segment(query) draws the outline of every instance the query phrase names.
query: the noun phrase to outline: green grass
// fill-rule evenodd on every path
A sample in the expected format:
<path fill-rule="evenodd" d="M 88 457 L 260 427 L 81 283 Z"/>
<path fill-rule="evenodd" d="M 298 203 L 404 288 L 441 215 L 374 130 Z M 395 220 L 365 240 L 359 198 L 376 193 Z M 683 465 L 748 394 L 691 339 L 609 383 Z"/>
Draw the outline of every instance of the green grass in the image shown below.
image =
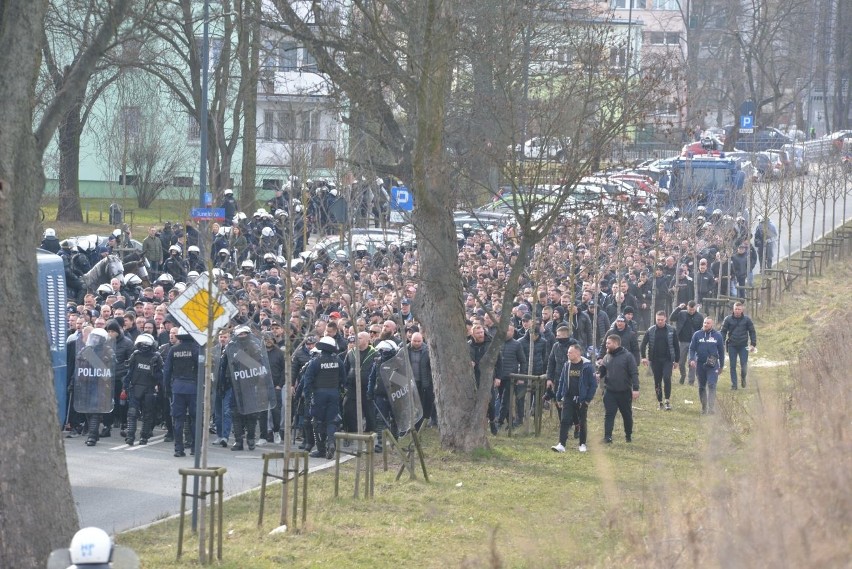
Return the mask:
<path fill-rule="evenodd" d="M 759 466 L 749 448 L 759 423 L 756 413 L 758 388 L 762 397 L 784 397 L 793 379 L 789 365 L 767 367 L 758 364 L 794 361 L 817 327 L 831 322 L 849 291 L 850 265 L 834 263 L 806 289 L 802 281 L 771 312 L 756 319 L 759 353 L 752 357 L 749 389 L 730 392 L 726 368 L 720 381 L 718 415 L 702 418 L 695 387 L 674 385 L 671 412 L 658 412 L 649 373 L 642 370 L 642 397 L 636 402 L 634 443 L 625 444 L 619 418 L 616 422 L 615 444 L 606 449 L 602 444 L 603 416 L 599 393 L 589 412 L 589 453 L 579 454 L 571 438 L 565 455 L 550 451 L 558 436 L 555 416 L 545 416 L 543 437 L 501 435 L 491 439 L 491 447 L 464 456 L 441 451 L 434 429 L 424 432 L 425 454 L 431 482 L 394 480 L 395 470 L 377 471 L 375 500 L 353 500 L 354 463 L 342 466 L 341 499 L 333 499 L 333 470 L 310 476 L 307 528 L 275 537 L 267 534 L 276 524 L 280 486 L 269 491 L 264 529 L 256 528 L 258 492 L 249 493 L 225 503 L 225 538 L 222 567 L 245 568 L 286 567 L 606 567 L 629 560 L 628 566 L 661 566 L 652 552 L 672 538 L 700 544 L 700 536 L 689 528 L 700 525 L 705 506 L 718 498 L 717 472 L 729 477 L 748 476 Z M 196 540 L 191 536 L 185 543 L 183 561 L 175 562 L 177 522 L 173 519 L 145 530 L 118 535 L 117 541 L 138 551 L 146 568 L 196 567 Z M 695 524 L 672 522 L 665 512 L 676 512 Z"/>

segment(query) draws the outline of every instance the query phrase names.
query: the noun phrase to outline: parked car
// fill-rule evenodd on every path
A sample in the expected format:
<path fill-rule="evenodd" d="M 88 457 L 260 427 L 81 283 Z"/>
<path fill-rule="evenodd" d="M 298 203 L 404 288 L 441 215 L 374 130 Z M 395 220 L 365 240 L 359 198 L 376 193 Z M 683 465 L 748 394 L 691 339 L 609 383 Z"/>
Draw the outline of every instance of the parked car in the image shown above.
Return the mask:
<path fill-rule="evenodd" d="M 514 151 L 517 157 L 521 160 L 556 161 L 560 162 L 565 160 L 567 156 L 568 147 L 571 143 L 570 138 L 563 138 L 548 136 L 542 136 L 540 137 L 534 137 L 514 147 Z"/>
<path fill-rule="evenodd" d="M 701 138 L 701 140 L 684 145 L 681 152 L 681 157 L 697 156 L 704 155 L 719 156 L 723 150 L 724 142 L 722 139 L 713 136 L 710 136 Z"/>
<path fill-rule="evenodd" d="M 779 149 L 786 144 L 792 144 L 794 141 L 779 130 L 769 127 L 760 127 L 754 129 L 754 133 L 744 133 L 738 132 L 734 143 L 736 148 L 749 152 L 758 152 L 775 149 Z M 726 129 L 728 137 L 732 136 L 734 126 L 730 125 Z"/>
<path fill-rule="evenodd" d="M 801 145 L 790 144 L 792 145 L 784 145 L 780 150 L 786 154 L 788 160 L 792 163 L 794 173 L 797 175 L 807 175 L 809 171 L 809 162 L 806 157 L 804 147 Z"/>

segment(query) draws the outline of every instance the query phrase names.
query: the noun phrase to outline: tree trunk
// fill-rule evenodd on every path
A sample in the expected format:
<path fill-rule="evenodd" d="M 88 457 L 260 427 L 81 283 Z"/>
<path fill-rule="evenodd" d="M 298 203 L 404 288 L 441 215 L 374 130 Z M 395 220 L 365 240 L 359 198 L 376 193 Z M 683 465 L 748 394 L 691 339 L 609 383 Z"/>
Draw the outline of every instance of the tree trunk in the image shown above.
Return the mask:
<path fill-rule="evenodd" d="M 423 45 L 427 47 L 420 62 L 421 75 L 417 92 L 416 136 L 413 151 L 412 182 L 417 202 L 414 218 L 420 259 L 421 283 L 417 296 L 418 311 L 428 337 L 436 395 L 439 425 L 442 446 L 447 449 L 465 452 L 487 446 L 485 413 L 490 396 L 492 376 L 487 362 L 483 358 L 480 388 L 476 390 L 468 348 L 466 344 L 461 280 L 458 270 L 458 258 L 452 214 L 451 189 L 445 167 L 443 143 L 446 94 L 451 75 L 449 53 L 454 41 L 454 26 L 449 14 L 449 2 L 430 0 L 424 4 Z"/>
<path fill-rule="evenodd" d="M 68 546 L 78 523 L 69 481 L 58 420 L 49 352 L 38 294 L 35 245 L 38 241 L 36 216 L 45 183 L 38 142 L 32 131 L 32 96 L 38 70 L 46 1 L 19 0 L 4 2 L 0 22 L 0 73 L 5 79 L 0 84 L 0 169 L 0 264 L 4 269 L 0 278 L 0 402 L 0 411 L 5 427 L 0 443 L 0 567 L 43 567 L 51 549 Z"/>
<path fill-rule="evenodd" d="M 58 131 L 58 140 L 60 160 L 59 171 L 59 203 L 56 221 L 83 223 L 82 211 L 79 192 L 79 157 L 80 149 L 82 102 L 78 100 L 73 105 L 60 125 Z"/>
<path fill-rule="evenodd" d="M 243 210 L 248 211 L 255 205 L 256 197 L 257 131 L 257 98 L 260 33 L 260 11 L 257 0 L 245 0 L 237 4 L 242 10 L 240 17 L 238 56 L 241 73 L 241 90 L 244 103 L 243 126 L 243 146 L 240 201 Z"/>

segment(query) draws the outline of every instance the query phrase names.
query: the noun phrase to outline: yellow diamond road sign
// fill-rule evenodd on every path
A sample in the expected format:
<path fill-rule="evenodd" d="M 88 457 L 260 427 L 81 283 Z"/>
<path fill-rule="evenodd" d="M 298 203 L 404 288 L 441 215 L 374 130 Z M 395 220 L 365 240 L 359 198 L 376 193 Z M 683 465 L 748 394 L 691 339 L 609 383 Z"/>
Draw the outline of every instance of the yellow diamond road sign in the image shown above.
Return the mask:
<path fill-rule="evenodd" d="M 228 325 L 229 321 L 239 312 L 231 301 L 221 292 L 216 284 L 212 283 L 212 297 L 208 290 L 209 278 L 207 273 L 203 273 L 194 282 L 187 286 L 186 290 L 170 304 L 169 311 L 183 328 L 187 330 L 200 345 L 205 345 L 207 341 L 207 330 L 211 323 L 213 332 Z"/>

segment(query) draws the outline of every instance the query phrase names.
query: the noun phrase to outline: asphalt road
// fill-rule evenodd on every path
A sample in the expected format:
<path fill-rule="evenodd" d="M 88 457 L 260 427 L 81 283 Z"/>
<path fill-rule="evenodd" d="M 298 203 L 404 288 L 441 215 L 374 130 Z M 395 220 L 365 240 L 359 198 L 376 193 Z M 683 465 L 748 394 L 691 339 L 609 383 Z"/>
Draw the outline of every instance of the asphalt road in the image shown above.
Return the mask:
<path fill-rule="evenodd" d="M 177 473 L 179 468 L 194 466 L 194 457 L 175 458 L 173 444 L 163 442 L 165 432 L 155 428 L 155 435 L 146 446 L 127 446 L 118 435 L 118 430 L 113 428 L 113 437 L 103 439 L 94 447 L 86 447 L 84 436 L 65 440 L 65 449 L 72 490 L 82 527 L 91 525 L 99 527 L 112 534 L 143 525 L 179 513 L 181 476 Z M 218 446 L 209 446 L 208 466 L 226 466 L 224 489 L 226 498 L 260 486 L 263 465 L 262 452 L 283 451 L 283 445 L 268 444 L 251 451 L 234 452 Z M 310 469 L 333 465 L 333 461 L 310 459 Z M 276 505 L 269 512 L 277 512 Z"/>

